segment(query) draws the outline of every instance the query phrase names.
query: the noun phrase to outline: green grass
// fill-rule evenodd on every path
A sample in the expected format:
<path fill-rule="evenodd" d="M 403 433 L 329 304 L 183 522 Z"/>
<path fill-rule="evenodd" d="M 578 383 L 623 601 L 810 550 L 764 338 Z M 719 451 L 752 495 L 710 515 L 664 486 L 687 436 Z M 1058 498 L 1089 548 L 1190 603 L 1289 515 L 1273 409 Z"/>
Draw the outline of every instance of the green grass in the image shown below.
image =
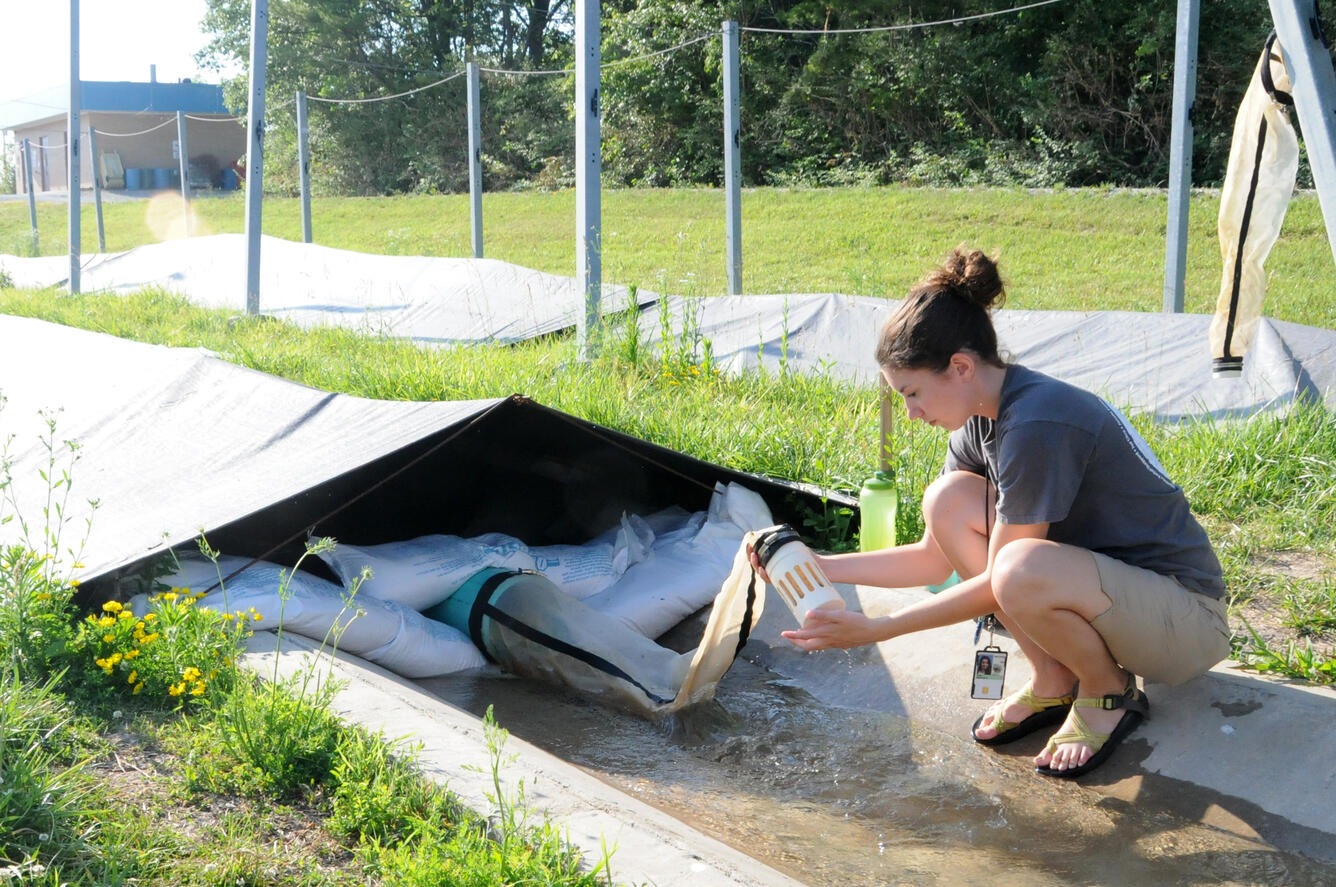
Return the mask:
<path fill-rule="evenodd" d="M 746 293 L 834 292 L 897 297 L 952 246 L 964 241 L 1001 255 L 1013 308 L 1160 311 L 1163 301 L 1167 199 L 1160 191 L 1061 190 L 1035 193 L 1019 190 L 954 190 L 890 187 L 867 189 L 748 189 L 742 197 L 744 285 Z M 663 292 L 717 294 L 725 290 L 723 191 L 704 189 L 606 191 L 602 198 L 604 280 Z M 470 256 L 468 195 L 372 198 L 318 198 L 313 201 L 314 241 L 327 246 L 382 254 Z M 1306 192 L 1293 198 L 1280 239 L 1268 260 L 1267 316 L 1327 328 L 1336 326 L 1336 301 L 1331 298 L 1332 255 L 1316 196 Z M 574 194 L 567 192 L 488 193 L 484 199 L 486 257 L 566 276 L 574 276 Z M 1199 314 L 1214 311 L 1222 267 L 1216 231 L 1218 195 L 1198 191 L 1191 199 L 1185 309 Z M 181 206 L 176 195 L 151 201 L 105 205 L 108 250 L 117 251 L 167 238 Z M 238 233 L 243 230 L 244 204 L 241 195 L 194 200 L 199 232 Z M 0 204 L 0 253 L 27 255 L 29 239 L 27 206 L 13 202 Z M 294 198 L 271 198 L 264 203 L 264 233 L 300 241 L 300 203 Z M 38 205 L 42 255 L 65 254 L 66 208 L 58 203 Z M 84 251 L 93 252 L 97 242 L 91 206 L 82 216 Z"/>

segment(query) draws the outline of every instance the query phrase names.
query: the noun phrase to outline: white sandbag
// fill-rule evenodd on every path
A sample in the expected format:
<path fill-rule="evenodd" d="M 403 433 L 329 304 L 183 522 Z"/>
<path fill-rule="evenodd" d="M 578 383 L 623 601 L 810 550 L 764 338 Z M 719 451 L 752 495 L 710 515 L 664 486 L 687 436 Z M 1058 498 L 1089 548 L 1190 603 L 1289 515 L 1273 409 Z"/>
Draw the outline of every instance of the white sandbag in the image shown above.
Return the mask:
<path fill-rule="evenodd" d="M 698 648 L 681 654 L 659 645 L 613 618 L 568 595 L 541 574 L 489 567 L 467 580 L 448 600 L 428 611 L 430 615 L 470 632 L 475 644 L 504 670 L 564 686 L 647 717 L 660 717 L 710 698 L 763 612 L 765 587 L 749 562 L 746 542 L 755 537 L 743 536 L 729 570 L 716 590 L 710 616 Z"/>
<path fill-rule="evenodd" d="M 426 617 L 417 611 L 393 602 L 379 602 L 400 617 L 400 628 L 394 637 L 382 647 L 359 654 L 364 658 L 400 675 L 409 678 L 425 678 L 485 666 L 485 658 L 466 635 L 449 626 Z M 360 606 L 374 606 L 370 597 L 359 602 Z"/>
<path fill-rule="evenodd" d="M 251 628 L 288 631 L 372 661 L 405 677 L 420 678 L 480 667 L 486 662 L 472 642 L 460 632 L 401 605 L 359 595 L 346 602 L 347 592 L 338 585 L 303 571 L 287 571 L 277 565 L 241 557 L 220 557 L 217 568 L 204 558 L 183 558 L 178 572 L 159 580 L 168 586 L 199 591 L 217 584 L 219 571 L 227 581 L 199 600 L 195 606 L 219 611 L 249 613 L 252 608 L 262 617 Z M 139 594 L 130 604 L 137 617 L 148 611 L 149 596 Z M 286 600 L 279 594 L 280 582 L 290 572 Z"/>
<path fill-rule="evenodd" d="M 736 483 L 717 486 L 708 511 L 693 514 L 678 527 L 660 534 L 646 558 L 628 569 L 612 587 L 584 601 L 592 608 L 621 621 L 647 637 L 656 638 L 713 600 L 732 568 L 735 554 L 746 532 L 773 525 L 770 509 L 758 494 Z"/>
<path fill-rule="evenodd" d="M 469 539 L 447 535 L 429 535 L 406 541 L 367 546 L 340 544 L 333 550 L 319 555 L 346 585 L 361 574 L 363 567 L 370 567 L 373 576 L 362 584 L 360 594 L 400 603 L 416 610 L 423 610 L 445 599 L 469 577 L 488 566 L 530 570 L 543 574 L 569 594 L 582 599 L 609 587 L 634 563 L 644 558 L 655 538 L 648 521 L 624 515 L 619 526 L 584 545 L 558 545 L 530 547 L 520 540 L 500 533 L 488 533 Z"/>

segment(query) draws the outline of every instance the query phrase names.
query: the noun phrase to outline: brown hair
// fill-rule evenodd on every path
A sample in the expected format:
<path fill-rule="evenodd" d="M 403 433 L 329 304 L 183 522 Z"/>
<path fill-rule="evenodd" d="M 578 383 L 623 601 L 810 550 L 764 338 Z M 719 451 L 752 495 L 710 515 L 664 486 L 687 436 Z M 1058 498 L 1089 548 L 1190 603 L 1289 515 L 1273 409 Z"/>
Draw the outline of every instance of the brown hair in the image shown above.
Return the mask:
<path fill-rule="evenodd" d="M 992 308 L 1001 306 L 1005 300 L 1005 292 L 996 262 L 980 251 L 956 247 L 940 266 L 929 272 L 911 291 L 883 327 L 876 350 L 877 365 L 890 369 L 925 369 L 937 372 L 948 367 L 952 354 L 968 350 L 985 362 L 998 366 L 1007 365 L 998 353 L 996 334 L 989 313 Z"/>

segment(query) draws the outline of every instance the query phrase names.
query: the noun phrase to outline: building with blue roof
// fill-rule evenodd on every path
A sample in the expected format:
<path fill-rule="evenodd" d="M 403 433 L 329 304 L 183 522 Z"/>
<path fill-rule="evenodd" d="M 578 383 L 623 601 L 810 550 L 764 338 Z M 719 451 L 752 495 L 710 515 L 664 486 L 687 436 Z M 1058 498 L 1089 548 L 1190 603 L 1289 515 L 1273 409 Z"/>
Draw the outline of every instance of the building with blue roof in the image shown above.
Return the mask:
<path fill-rule="evenodd" d="M 160 83 L 153 75 L 148 82 L 80 81 L 80 119 L 83 150 L 80 180 L 83 187 L 92 188 L 94 168 L 88 129 L 96 130 L 98 154 L 97 170 L 104 187 L 134 190 L 153 190 L 179 186 L 179 144 L 176 120 L 177 111 L 185 113 L 191 185 L 195 188 L 236 186 L 236 172 L 247 147 L 244 115 L 234 114 L 224 104 L 222 86 L 185 81 Z M 13 159 L 18 193 L 26 193 L 24 142 L 30 145 L 33 191 L 68 191 L 67 138 L 69 88 L 62 86 L 0 104 L 0 130 L 9 130 L 13 139 Z"/>

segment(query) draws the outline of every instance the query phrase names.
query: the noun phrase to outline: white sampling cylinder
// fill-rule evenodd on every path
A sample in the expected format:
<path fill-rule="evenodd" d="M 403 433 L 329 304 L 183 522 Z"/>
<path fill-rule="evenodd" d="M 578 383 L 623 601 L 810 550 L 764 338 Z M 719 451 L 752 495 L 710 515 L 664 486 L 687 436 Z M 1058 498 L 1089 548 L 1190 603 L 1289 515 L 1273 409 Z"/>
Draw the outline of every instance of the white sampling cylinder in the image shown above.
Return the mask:
<path fill-rule="evenodd" d="M 758 532 L 754 548 L 759 561 L 779 595 L 800 625 L 804 623 L 808 612 L 818 608 L 841 609 L 845 606 L 844 600 L 818 565 L 812 552 L 792 527 L 785 523 Z"/>

